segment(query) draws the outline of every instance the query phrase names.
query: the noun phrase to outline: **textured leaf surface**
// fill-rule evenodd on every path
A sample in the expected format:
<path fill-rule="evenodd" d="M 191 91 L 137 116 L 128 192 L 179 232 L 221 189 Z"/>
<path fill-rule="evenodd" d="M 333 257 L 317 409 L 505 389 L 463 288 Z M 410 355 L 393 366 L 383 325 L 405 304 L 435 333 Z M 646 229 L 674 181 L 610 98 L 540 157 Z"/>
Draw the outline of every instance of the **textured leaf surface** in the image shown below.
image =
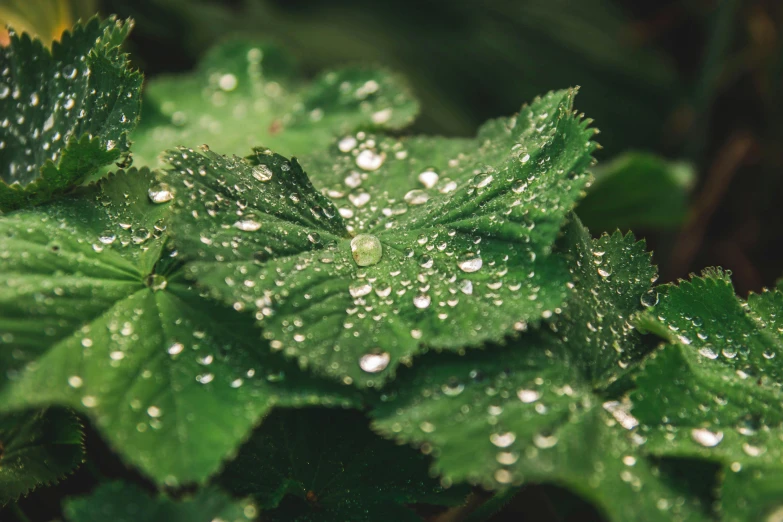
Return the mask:
<path fill-rule="evenodd" d="M 336 522 L 349 521 L 418 521 L 422 518 L 404 506 L 412 504 L 452 505 L 462 503 L 468 491 L 464 488 L 442 489 L 437 480 L 428 477 L 428 458 L 409 448 L 400 447 L 375 435 L 368 429 L 366 418 L 358 412 L 338 412 L 322 409 L 278 410 L 269 417 L 222 473 L 218 481 L 227 491 L 244 496 L 252 496 L 257 502 L 264 520 Z"/>
<path fill-rule="evenodd" d="M 169 189 L 154 182 L 148 170 L 118 173 L 96 187 L 85 189 L 79 198 L 68 198 L 39 210 L 10 213 L 0 221 L 0 302 L 0 356 L 5 369 L 0 396 L 3 409 L 53 403 L 72 406 L 86 412 L 121 456 L 161 483 L 203 481 L 238 445 L 274 404 L 342 404 L 348 400 L 336 385 L 324 384 L 270 353 L 267 345 L 259 339 L 250 319 L 202 298 L 185 280 L 177 257 L 164 246 Z"/>
<path fill-rule="evenodd" d="M 658 304 L 639 321 L 640 326 L 659 334 L 670 341 L 645 362 L 636 377 L 636 387 L 631 394 L 634 415 L 648 428 L 646 450 L 660 456 L 691 456 L 709 459 L 734 467 L 768 465 L 780 468 L 783 458 L 783 403 L 780 358 L 783 352 L 780 322 L 783 315 L 783 294 L 778 289 L 750 295 L 746 303 L 737 298 L 728 274 L 710 269 L 701 277 L 662 287 Z"/>
<path fill-rule="evenodd" d="M 655 228 L 671 228 L 679 226 L 687 217 L 689 191 L 695 184 L 696 176 L 692 167 L 685 163 L 667 161 L 649 153 L 627 153 L 594 170 L 595 179 L 587 195 L 579 204 L 577 212 L 585 224 L 594 232 L 603 231 L 611 232 L 618 228 L 624 230 L 640 227 Z"/>
<path fill-rule="evenodd" d="M 236 500 L 214 488 L 202 489 L 194 495 L 181 500 L 175 500 L 162 496 L 154 497 L 134 485 L 120 482 L 109 482 L 100 486 L 87 497 L 66 499 L 64 507 L 66 518 L 69 522 L 197 522 L 246 522 L 253 519 L 257 509 L 250 502 Z"/>
<path fill-rule="evenodd" d="M 418 112 L 418 104 L 398 78 L 387 71 L 356 67 L 325 73 L 308 85 L 300 81 L 293 65 L 280 49 L 244 41 L 232 41 L 214 48 L 192 74 L 157 78 L 149 82 L 144 93 L 145 117 L 134 136 L 134 156 L 136 164 L 156 165 L 161 152 L 167 148 L 204 143 L 221 152 L 245 155 L 254 147 L 266 146 L 286 155 L 303 155 L 326 146 L 339 136 L 362 129 L 398 129 L 410 123 Z"/>
<path fill-rule="evenodd" d="M 631 364 L 639 360 L 649 349 L 630 322 L 633 314 L 654 303 L 657 294 L 651 287 L 657 276 L 657 270 L 651 263 L 651 254 L 647 252 L 644 240 L 637 242 L 631 233 L 624 235 L 618 232 L 595 239 L 574 215 L 558 248 L 568 257 L 573 284 L 571 295 L 558 321 L 553 324 L 554 329 L 587 379 L 595 386 L 601 387 L 614 381 Z"/>
<path fill-rule="evenodd" d="M 744 522 L 750 520 L 756 520 L 768 522 L 777 522 L 783 518 L 783 472 L 779 469 L 767 469 L 759 467 L 751 467 L 738 471 L 727 471 L 721 490 L 721 504 L 722 520 L 726 522 Z"/>
<path fill-rule="evenodd" d="M 36 411 L 26 411 L 0 415 L 0 505 L 16 499 L 21 495 L 26 494 L 37 486 L 54 483 L 75 470 L 81 463 L 84 456 L 81 425 L 73 413 L 63 409 L 45 409 Z"/>
<path fill-rule="evenodd" d="M 94 17 L 84 26 L 78 25 L 53 45 L 51 51 L 39 40 L 31 40 L 27 34 L 12 36 L 10 46 L 0 48 L 0 119 L 3 131 L 0 140 L 0 210 L 9 210 L 46 201 L 55 193 L 71 189 L 100 167 L 116 161 L 128 148 L 128 134 L 137 122 L 140 106 L 141 74 L 131 70 L 119 47 L 132 26 L 131 21 L 123 22 L 110 19 L 103 22 Z"/>
<path fill-rule="evenodd" d="M 562 224 L 588 179 L 585 170 L 591 159 L 593 131 L 571 113 L 574 91 L 554 92 L 524 108 L 517 117 L 488 123 L 474 140 L 415 139 L 403 140 L 351 137 L 320 158 L 312 158 L 312 186 L 298 164 L 259 149 L 247 162 L 189 150 L 170 153 L 168 159 L 173 168 L 167 181 L 181 193 L 174 226 L 178 249 L 197 261 L 189 266 L 191 275 L 237 309 L 253 310 L 275 348 L 320 373 L 365 386 L 378 385 L 394 374 L 396 366 L 427 346 L 445 349 L 460 349 L 502 337 L 548 316 L 566 299 L 568 274 L 563 260 L 549 254 Z M 362 234 L 380 243 L 372 248 L 352 247 Z M 353 260 L 365 254 L 379 254 L 370 263 Z"/>
<path fill-rule="evenodd" d="M 434 469 L 451 481 L 468 481 L 492 490 L 532 482 L 553 482 L 567 487 L 593 502 L 613 520 L 700 520 L 698 501 L 688 499 L 662 479 L 656 469 L 637 453 L 638 437 L 629 431 L 637 426 L 618 401 L 606 401 L 593 391 L 593 381 L 601 382 L 624 357 L 614 347 L 638 356 L 640 337 L 625 324 L 628 314 L 643 307 L 640 300 L 649 287 L 652 268 L 642 245 L 619 233 L 592 241 L 576 219 L 568 227 L 564 243 L 572 250 L 571 267 L 574 278 L 573 292 L 561 315 L 551 322 L 551 331 L 541 330 L 525 334 L 508 347 L 469 352 L 465 355 L 427 355 L 398 377 L 371 413 L 374 428 L 385 436 L 414 445 L 434 454 Z M 601 267 L 613 271 L 610 277 L 595 273 Z M 625 295 L 613 305 L 609 295 Z"/>

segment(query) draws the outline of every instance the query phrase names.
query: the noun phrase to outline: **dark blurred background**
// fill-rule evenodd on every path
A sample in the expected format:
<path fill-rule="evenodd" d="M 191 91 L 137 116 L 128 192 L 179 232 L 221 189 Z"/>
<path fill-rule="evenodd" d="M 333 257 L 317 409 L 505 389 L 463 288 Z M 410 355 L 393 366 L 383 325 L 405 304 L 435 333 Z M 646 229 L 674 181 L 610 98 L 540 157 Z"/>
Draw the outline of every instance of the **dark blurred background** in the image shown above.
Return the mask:
<path fill-rule="evenodd" d="M 470 136 L 484 120 L 514 113 L 526 101 L 549 90 L 581 85 L 576 107 L 594 119 L 603 149 L 597 154 L 602 165 L 629 151 L 641 151 L 693 166 L 694 186 L 662 198 L 687 198 L 687 212 L 661 226 L 633 226 L 636 236 L 646 238 L 661 272 L 661 281 L 671 281 L 715 264 L 731 270 L 740 295 L 774 284 L 783 273 L 783 204 L 779 201 L 783 187 L 783 0 L 517 0 L 460 1 L 408 0 L 102 0 L 0 0 L 0 20 L 52 38 L 76 19 L 96 12 L 134 18 L 137 22 L 128 47 L 135 63 L 150 79 L 159 73 L 189 70 L 212 44 L 236 33 L 282 44 L 298 59 L 307 75 L 350 62 L 378 63 L 396 69 L 407 78 L 421 102 L 422 114 L 409 132 Z M 521 520 L 524 505 L 524 520 L 592 520 L 589 508 L 555 488 L 529 488 L 493 520 Z M 613 226 L 590 218 L 594 234 Z M 613 201 L 603 200 L 593 206 L 610 208 Z M 618 202 L 625 198 L 623 191 L 613 193 Z M 530 505 L 540 506 L 538 519 Z"/>
<path fill-rule="evenodd" d="M 783 235 L 783 207 L 777 202 L 783 186 L 783 115 L 780 102 L 783 74 L 783 3 L 779 0 L 513 0 L 461 1 L 405 0 L 133 0 L 0 0 L 0 19 L 56 36 L 75 19 L 96 12 L 134 18 L 137 22 L 129 45 L 134 61 L 150 78 L 162 72 L 188 71 L 211 45 L 224 38 L 239 34 L 282 44 L 299 60 L 308 75 L 346 63 L 367 62 L 390 66 L 406 76 L 422 103 L 422 113 L 410 132 L 470 136 L 484 120 L 516 112 L 522 103 L 548 90 L 581 85 L 576 107 L 595 120 L 603 150 L 598 153 L 603 164 L 627 151 L 645 151 L 692 165 L 697 179 L 688 196 L 688 215 L 664 226 L 633 226 L 636 235 L 646 238 L 665 281 L 717 264 L 731 270 L 740 294 L 774 284 L 783 273 L 780 258 Z M 595 233 L 621 223 L 586 220 Z"/>

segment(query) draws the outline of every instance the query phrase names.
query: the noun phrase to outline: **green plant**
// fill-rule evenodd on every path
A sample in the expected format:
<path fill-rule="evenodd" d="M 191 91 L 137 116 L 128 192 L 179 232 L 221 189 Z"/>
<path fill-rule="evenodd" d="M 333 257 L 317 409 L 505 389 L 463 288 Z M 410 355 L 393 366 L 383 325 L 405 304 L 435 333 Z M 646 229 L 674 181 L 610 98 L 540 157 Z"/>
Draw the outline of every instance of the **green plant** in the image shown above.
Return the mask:
<path fill-rule="evenodd" d="M 47 51 L 39 41 L 16 35 L 0 53 L 0 115 L 2 119 L 0 249 L 0 501 L 13 506 L 19 495 L 73 472 L 82 458 L 82 417 L 126 464 L 141 473 L 140 485 L 161 489 L 157 498 L 134 485 L 105 481 L 90 497 L 66 500 L 63 512 L 68 520 L 397 520 L 483 520 L 527 484 L 555 484 L 590 502 L 609 520 L 777 520 L 781 512 L 781 378 L 776 357 L 783 346 L 776 318 L 783 308 L 783 294 L 776 289 L 739 301 L 726 273 L 714 270 L 676 286 L 653 286 L 658 276 L 643 243 L 619 232 L 593 239 L 578 217 L 578 203 L 591 188 L 595 130 L 574 109 L 575 89 L 551 92 L 506 118 L 490 121 L 471 139 L 396 136 L 414 117 L 419 106 L 397 76 L 382 70 L 351 68 L 301 83 L 284 54 L 272 47 L 234 40 L 214 50 L 193 75 L 150 81 L 138 127 L 141 79 L 118 49 L 131 24 L 93 19 Z M 629 210 L 598 211 L 628 179 L 646 182 L 661 172 L 675 191 L 688 183 L 687 169 L 644 156 L 632 156 L 605 169 L 585 211 L 612 223 Z M 634 209 L 630 218 L 644 224 L 671 224 L 671 215 Z M 655 203 L 661 192 L 637 193 L 636 206 Z M 482 489 L 496 495 L 476 510 Z"/>

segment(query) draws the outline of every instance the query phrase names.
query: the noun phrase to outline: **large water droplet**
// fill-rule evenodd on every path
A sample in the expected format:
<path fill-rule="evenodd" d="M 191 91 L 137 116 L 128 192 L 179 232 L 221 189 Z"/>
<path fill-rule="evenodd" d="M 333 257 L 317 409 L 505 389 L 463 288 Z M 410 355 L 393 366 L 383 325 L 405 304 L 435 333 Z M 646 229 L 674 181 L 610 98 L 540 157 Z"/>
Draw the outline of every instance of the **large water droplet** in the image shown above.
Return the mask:
<path fill-rule="evenodd" d="M 256 231 L 260 229 L 262 225 L 259 221 L 257 221 L 251 216 L 247 216 L 235 222 L 233 226 L 238 229 L 242 231 L 248 232 L 252 232 Z"/>
<path fill-rule="evenodd" d="M 429 194 L 423 190 L 415 189 L 406 193 L 404 197 L 404 201 L 410 205 L 420 205 L 426 203 L 429 199 Z"/>
<path fill-rule="evenodd" d="M 460 258 L 457 262 L 458 267 L 464 272 L 468 273 L 472 273 L 477 271 L 481 269 L 483 265 L 482 258 L 472 253 L 467 253 Z"/>
<path fill-rule="evenodd" d="M 368 283 L 362 282 L 360 283 L 353 284 L 349 286 L 349 292 L 351 296 L 355 298 L 364 296 L 370 293 L 373 287 Z"/>
<path fill-rule="evenodd" d="M 512 432 L 507 432 L 502 434 L 494 433 L 490 435 L 490 442 L 497 447 L 501 448 L 505 448 L 513 444 L 516 439 L 516 435 Z"/>
<path fill-rule="evenodd" d="M 723 431 L 713 432 L 703 428 L 691 429 L 691 436 L 695 442 L 705 447 L 716 447 L 723 439 Z"/>
<path fill-rule="evenodd" d="M 366 149 L 357 155 L 355 162 L 362 170 L 373 171 L 379 169 L 383 164 L 386 157 L 385 153 L 378 153 L 370 149 Z"/>
<path fill-rule="evenodd" d="M 353 257 L 358 266 L 370 266 L 379 262 L 382 256 L 382 246 L 377 237 L 367 234 L 360 234 L 353 238 L 350 244 Z"/>
<path fill-rule="evenodd" d="M 362 356 L 359 361 L 360 368 L 364 371 L 370 373 L 376 373 L 385 369 L 388 365 L 390 361 L 390 355 L 386 352 L 381 352 L 379 353 L 370 353 Z"/>
<path fill-rule="evenodd" d="M 159 204 L 165 203 L 172 200 L 174 196 L 168 184 L 164 183 L 158 183 L 150 187 L 148 191 L 148 196 L 150 200 L 154 203 Z"/>
<path fill-rule="evenodd" d="M 419 294 L 413 298 L 413 303 L 416 308 L 423 309 L 429 307 L 431 303 L 431 299 L 429 295 L 425 294 Z"/>
<path fill-rule="evenodd" d="M 252 172 L 252 176 L 257 180 L 261 182 L 266 182 L 271 180 L 273 176 L 273 173 L 271 169 L 265 165 L 258 165 L 253 167 Z"/>
<path fill-rule="evenodd" d="M 531 403 L 537 401 L 540 397 L 540 393 L 535 390 L 521 389 L 517 391 L 517 395 L 523 403 Z"/>
<path fill-rule="evenodd" d="M 437 183 L 439 179 L 439 175 L 432 169 L 428 169 L 418 175 L 418 181 L 426 188 L 430 188 L 434 187 Z"/>

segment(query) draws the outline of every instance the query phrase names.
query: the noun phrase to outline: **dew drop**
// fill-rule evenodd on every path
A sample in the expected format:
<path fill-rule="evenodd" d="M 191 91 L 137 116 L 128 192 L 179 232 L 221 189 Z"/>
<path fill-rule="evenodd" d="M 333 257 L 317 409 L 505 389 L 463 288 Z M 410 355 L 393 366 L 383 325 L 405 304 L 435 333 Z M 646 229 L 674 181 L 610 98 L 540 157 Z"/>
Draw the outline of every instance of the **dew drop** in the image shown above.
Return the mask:
<path fill-rule="evenodd" d="M 224 91 L 230 91 L 234 90 L 237 86 L 238 82 L 236 76 L 229 73 L 230 74 L 225 74 L 221 76 L 218 82 L 219 87 Z"/>
<path fill-rule="evenodd" d="M 350 244 L 353 258 L 358 266 L 370 266 L 378 263 L 382 256 L 382 246 L 377 237 L 367 234 L 360 234 L 353 238 Z"/>
<path fill-rule="evenodd" d="M 503 434 L 494 433 L 490 435 L 490 439 L 491 443 L 497 447 L 502 448 L 508 447 L 513 444 L 516 439 L 516 435 L 512 432 L 501 433 Z"/>
<path fill-rule="evenodd" d="M 698 350 L 698 353 L 703 356 L 709 359 L 713 360 L 718 358 L 718 353 L 717 353 L 713 350 L 712 346 L 708 344 Z"/>
<path fill-rule="evenodd" d="M 340 151 L 345 153 L 349 152 L 355 148 L 357 144 L 357 140 L 352 136 L 347 136 L 343 138 L 338 142 L 338 147 Z"/>
<path fill-rule="evenodd" d="M 356 164 L 362 169 L 368 171 L 374 171 L 380 168 L 383 164 L 386 157 L 385 153 L 378 153 L 370 149 L 366 149 L 357 155 L 356 160 Z"/>
<path fill-rule="evenodd" d="M 430 306 L 431 302 L 430 296 L 426 294 L 419 294 L 413 298 L 413 303 L 415 307 L 421 309 L 425 309 Z"/>
<path fill-rule="evenodd" d="M 460 258 L 457 262 L 458 267 L 464 272 L 469 273 L 476 272 L 482 268 L 483 264 L 482 258 L 472 253 L 467 253 Z"/>
<path fill-rule="evenodd" d="M 534 390 L 521 389 L 517 391 L 518 398 L 524 403 L 531 403 L 536 401 L 540 398 L 540 394 L 538 391 Z"/>
<path fill-rule="evenodd" d="M 257 165 L 252 168 L 252 176 L 258 181 L 263 182 L 267 182 L 271 180 L 273 176 L 273 173 L 269 167 L 265 165 Z"/>
<path fill-rule="evenodd" d="M 723 439 L 723 432 L 719 431 L 717 432 L 713 432 L 703 428 L 691 429 L 691 436 L 695 442 L 705 447 L 716 447 Z"/>
<path fill-rule="evenodd" d="M 173 193 L 170 188 L 168 184 L 164 183 L 158 183 L 150 187 L 148 191 L 148 196 L 151 202 L 158 204 L 165 203 L 171 201 L 174 197 Z"/>
<path fill-rule="evenodd" d="M 404 201 L 410 205 L 420 205 L 426 203 L 429 199 L 429 194 L 423 190 L 415 189 L 406 193 L 404 197 Z"/>
<path fill-rule="evenodd" d="M 234 227 L 242 231 L 249 232 L 253 232 L 258 230 L 261 228 L 262 224 L 251 217 L 246 217 L 237 221 L 233 225 Z"/>
<path fill-rule="evenodd" d="M 131 238 L 134 244 L 141 244 L 148 240 L 151 236 L 150 232 L 144 227 L 139 227 L 141 228 L 135 229 L 132 233 Z"/>
<path fill-rule="evenodd" d="M 369 353 L 362 356 L 359 360 L 359 365 L 362 370 L 369 373 L 377 373 L 385 369 L 388 365 L 390 361 L 390 356 L 388 352 L 381 352 L 379 353 Z"/>
<path fill-rule="evenodd" d="M 372 291 L 372 286 L 368 283 L 360 283 L 358 284 L 354 284 L 349 287 L 349 292 L 351 296 L 355 298 L 364 296 L 368 294 Z"/>
<path fill-rule="evenodd" d="M 426 188 L 433 188 L 437 183 L 439 179 L 439 175 L 432 169 L 428 169 L 418 175 L 418 181 Z"/>

